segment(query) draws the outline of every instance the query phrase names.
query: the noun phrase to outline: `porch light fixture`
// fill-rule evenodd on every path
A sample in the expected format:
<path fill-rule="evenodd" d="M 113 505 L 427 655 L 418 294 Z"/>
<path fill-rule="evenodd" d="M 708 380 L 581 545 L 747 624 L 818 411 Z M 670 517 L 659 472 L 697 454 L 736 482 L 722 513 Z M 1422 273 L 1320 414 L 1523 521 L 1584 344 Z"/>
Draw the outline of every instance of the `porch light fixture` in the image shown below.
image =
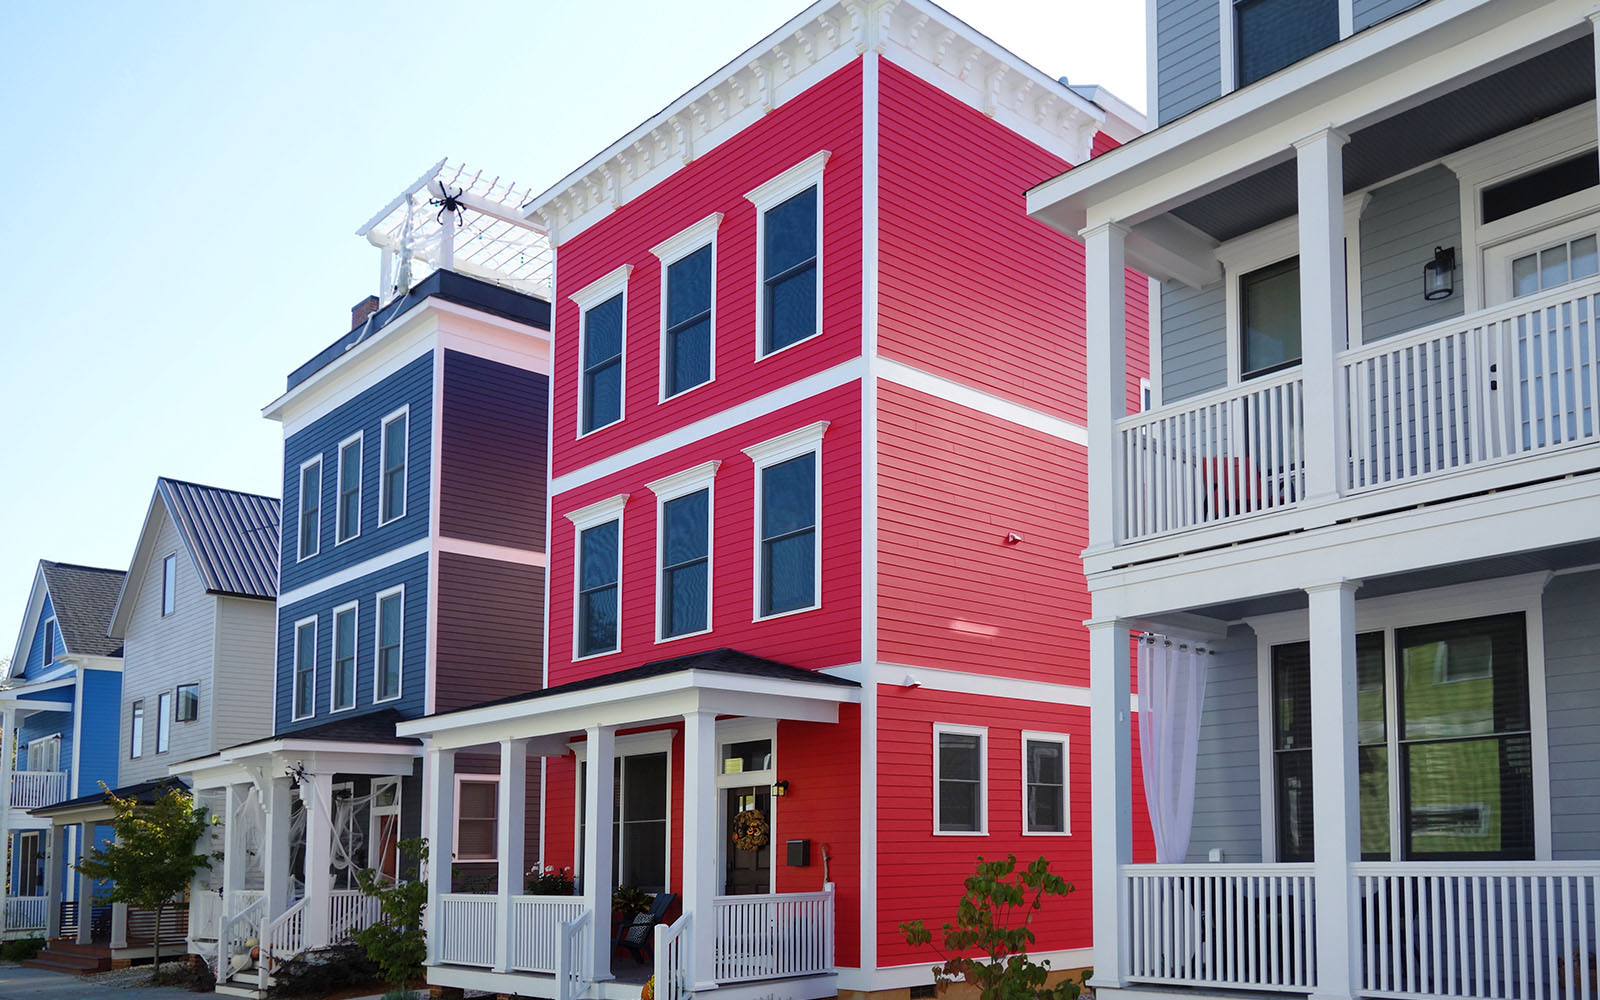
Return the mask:
<path fill-rule="evenodd" d="M 1456 251 L 1454 247 L 1450 248 L 1435 247 L 1433 259 L 1424 265 L 1423 276 L 1424 300 L 1433 301 L 1449 298 L 1453 294 L 1456 265 Z"/>
<path fill-rule="evenodd" d="M 789 782 L 786 780 L 780 780 L 771 785 L 771 793 L 772 797 L 782 797 L 786 796 L 789 788 Z"/>

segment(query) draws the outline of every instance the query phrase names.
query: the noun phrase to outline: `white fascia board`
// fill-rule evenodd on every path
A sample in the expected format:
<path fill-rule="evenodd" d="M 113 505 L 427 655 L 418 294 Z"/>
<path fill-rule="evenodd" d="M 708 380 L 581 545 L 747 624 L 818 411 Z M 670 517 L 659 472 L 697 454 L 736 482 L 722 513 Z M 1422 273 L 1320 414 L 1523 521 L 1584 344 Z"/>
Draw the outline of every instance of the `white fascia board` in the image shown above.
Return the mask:
<path fill-rule="evenodd" d="M 759 466 L 771 464 L 809 453 L 820 443 L 829 425 L 830 421 L 817 421 L 742 450 Z"/>
<path fill-rule="evenodd" d="M 586 311 L 620 293 L 626 289 L 627 282 L 633 268 L 632 264 L 624 264 L 571 294 L 568 298 L 582 310 Z"/>
<path fill-rule="evenodd" d="M 699 490 L 709 486 L 713 483 L 721 464 L 721 460 L 712 460 L 691 468 L 656 480 L 645 485 L 662 501 L 667 501 Z M 576 515 L 568 514 L 569 518 Z"/>
<path fill-rule="evenodd" d="M 165 497 L 158 480 L 147 509 L 128 570 L 124 577 L 111 618 L 107 633 L 109 638 L 125 638 L 126 628 L 159 531 L 158 515 L 167 510 Z M 187 536 L 182 538 L 187 552 L 189 548 Z M 193 562 L 193 551 L 188 553 Z"/>
<path fill-rule="evenodd" d="M 347 371 L 358 366 L 357 362 L 378 351 L 380 346 L 396 349 L 405 341 L 420 333 L 425 325 L 429 334 L 438 324 L 431 308 L 438 296 L 431 296 L 414 304 L 401 315 L 390 320 L 383 328 L 348 348 L 339 356 L 263 407 L 262 416 L 268 419 L 288 422 L 290 411 L 311 404 L 324 395 L 335 391 L 352 377 Z"/>
<path fill-rule="evenodd" d="M 629 494 L 623 493 L 601 500 L 575 511 L 569 512 L 565 515 L 580 531 L 584 529 L 609 522 L 620 517 L 629 498 Z"/>
<path fill-rule="evenodd" d="M 73 707 L 73 703 L 69 701 L 29 700 L 5 700 L 0 702 L 6 707 L 16 709 L 19 715 L 27 715 L 42 712 L 70 712 Z"/>
<path fill-rule="evenodd" d="M 650 252 L 659 259 L 663 265 L 670 264 L 709 243 L 714 238 L 724 216 L 722 212 L 715 212 L 705 218 L 653 247 Z"/>

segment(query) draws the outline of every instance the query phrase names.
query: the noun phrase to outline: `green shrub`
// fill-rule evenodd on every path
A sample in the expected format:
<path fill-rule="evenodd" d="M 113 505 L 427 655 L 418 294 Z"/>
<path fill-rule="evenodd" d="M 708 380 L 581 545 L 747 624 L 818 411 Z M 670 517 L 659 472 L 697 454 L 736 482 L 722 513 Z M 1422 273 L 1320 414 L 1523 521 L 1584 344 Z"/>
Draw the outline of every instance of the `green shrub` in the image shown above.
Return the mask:
<path fill-rule="evenodd" d="M 358 871 L 356 877 L 362 893 L 379 901 L 381 919 L 356 933 L 355 938 L 377 970 L 383 982 L 390 985 L 393 991 L 403 990 L 406 984 L 421 975 L 426 955 L 426 933 L 421 916 L 428 900 L 428 885 L 423 876 L 428 856 L 428 842 L 421 838 L 411 838 L 399 842 L 397 870 L 402 881 L 392 882 L 370 869 Z"/>
<path fill-rule="evenodd" d="M 272 998 L 320 998 L 352 987 L 365 986 L 379 980 L 379 968 L 359 945 L 346 944 L 305 953 L 278 966 L 274 972 L 274 984 L 269 993 Z"/>
<path fill-rule="evenodd" d="M 0 960 L 19 962 L 34 958 L 43 949 L 45 942 L 44 938 L 35 937 L 6 941 L 0 944 Z"/>

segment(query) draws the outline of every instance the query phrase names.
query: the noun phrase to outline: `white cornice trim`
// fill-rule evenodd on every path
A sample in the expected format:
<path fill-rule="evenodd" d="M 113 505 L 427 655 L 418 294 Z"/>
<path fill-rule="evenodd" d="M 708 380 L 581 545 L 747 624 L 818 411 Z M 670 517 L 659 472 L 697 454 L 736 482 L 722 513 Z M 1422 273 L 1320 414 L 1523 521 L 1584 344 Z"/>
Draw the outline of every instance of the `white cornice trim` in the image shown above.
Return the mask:
<path fill-rule="evenodd" d="M 829 425 L 830 421 L 818 421 L 741 450 L 759 465 L 765 465 L 802 455 L 814 449 L 821 440 Z"/>
<path fill-rule="evenodd" d="M 721 460 L 712 460 L 683 471 L 661 478 L 647 484 L 647 488 L 657 495 L 659 499 L 665 501 L 693 492 L 711 485 L 721 464 Z"/>
<path fill-rule="evenodd" d="M 723 218 L 723 213 L 715 212 L 652 248 L 651 253 L 659 259 L 663 265 L 670 264 L 711 242 L 717 231 Z"/>
<path fill-rule="evenodd" d="M 579 530 L 581 530 L 619 518 L 629 498 L 629 494 L 623 493 L 597 502 L 575 511 L 569 512 L 565 515 Z"/>
<path fill-rule="evenodd" d="M 572 294 L 568 298 L 585 311 L 598 304 L 625 290 L 627 282 L 633 268 L 632 264 L 624 264 Z"/>
<path fill-rule="evenodd" d="M 831 155 L 830 150 L 821 150 L 759 185 L 746 194 L 745 198 L 762 211 L 777 205 L 817 183 L 821 177 L 826 163 Z"/>

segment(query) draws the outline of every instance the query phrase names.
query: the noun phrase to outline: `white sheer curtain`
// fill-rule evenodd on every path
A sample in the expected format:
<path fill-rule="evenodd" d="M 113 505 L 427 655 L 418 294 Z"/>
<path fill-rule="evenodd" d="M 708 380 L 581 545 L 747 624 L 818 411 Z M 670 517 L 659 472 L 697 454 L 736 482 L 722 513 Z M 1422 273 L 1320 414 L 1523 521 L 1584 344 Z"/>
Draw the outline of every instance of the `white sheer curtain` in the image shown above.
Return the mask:
<path fill-rule="evenodd" d="M 1183 863 L 1187 857 L 1193 817 L 1195 773 L 1206 678 L 1206 651 L 1198 644 L 1163 635 L 1145 635 L 1138 644 L 1137 668 L 1139 708 L 1139 737 L 1144 788 L 1155 841 L 1157 863 Z"/>

